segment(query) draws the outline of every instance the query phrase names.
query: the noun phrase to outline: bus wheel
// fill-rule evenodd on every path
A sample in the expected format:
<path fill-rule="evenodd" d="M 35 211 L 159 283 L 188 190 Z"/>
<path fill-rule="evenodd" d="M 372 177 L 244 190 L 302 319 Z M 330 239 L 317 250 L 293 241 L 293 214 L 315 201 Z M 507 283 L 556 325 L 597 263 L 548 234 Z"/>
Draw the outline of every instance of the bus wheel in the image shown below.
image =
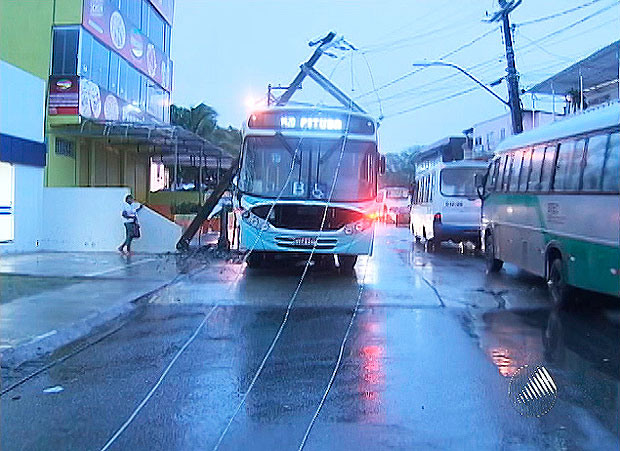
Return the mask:
<path fill-rule="evenodd" d="M 560 307 L 568 305 L 574 298 L 574 291 L 571 286 L 567 284 L 566 277 L 561 257 L 557 257 L 551 262 L 547 283 L 552 301 L 555 306 Z"/>
<path fill-rule="evenodd" d="M 487 273 L 494 273 L 500 271 L 503 265 L 503 261 L 499 259 L 495 258 L 495 252 L 493 234 L 487 234 L 485 241 L 485 249 L 486 265 Z"/>
<path fill-rule="evenodd" d="M 338 257 L 339 268 L 341 273 L 346 274 L 352 274 L 354 270 L 354 267 L 357 261 L 357 255 L 344 255 L 340 254 L 336 257 Z"/>

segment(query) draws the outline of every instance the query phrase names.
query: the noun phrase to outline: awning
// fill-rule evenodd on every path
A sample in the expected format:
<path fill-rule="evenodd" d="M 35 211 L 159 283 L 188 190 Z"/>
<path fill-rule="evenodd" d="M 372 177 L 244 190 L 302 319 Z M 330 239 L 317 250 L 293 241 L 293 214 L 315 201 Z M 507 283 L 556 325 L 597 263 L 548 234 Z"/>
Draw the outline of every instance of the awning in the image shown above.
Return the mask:
<path fill-rule="evenodd" d="M 65 125 L 58 127 L 54 127 L 54 134 L 58 136 L 73 137 L 80 137 L 94 139 L 105 139 L 108 144 L 135 145 L 140 153 L 144 152 L 155 160 L 170 166 L 176 164 L 180 166 L 202 166 L 207 168 L 228 169 L 234 158 L 218 146 L 196 134 L 180 126 L 172 125 L 149 124 L 130 122 L 106 122 L 83 119 L 80 125 Z"/>
<path fill-rule="evenodd" d="M 533 93 L 562 95 L 566 95 L 572 90 L 579 90 L 580 84 L 580 76 L 583 77 L 583 89 L 584 93 L 591 92 L 615 84 L 617 87 L 619 75 L 619 65 L 620 41 L 616 41 L 608 46 L 599 50 L 586 58 L 567 68 L 555 75 L 529 89 L 528 92 Z"/>

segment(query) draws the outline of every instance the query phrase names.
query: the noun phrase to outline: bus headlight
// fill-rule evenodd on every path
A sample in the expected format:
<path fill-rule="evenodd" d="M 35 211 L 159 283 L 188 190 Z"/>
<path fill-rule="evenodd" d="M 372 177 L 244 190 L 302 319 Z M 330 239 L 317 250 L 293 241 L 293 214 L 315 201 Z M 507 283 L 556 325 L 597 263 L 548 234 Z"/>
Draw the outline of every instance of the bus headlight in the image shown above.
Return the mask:
<path fill-rule="evenodd" d="M 268 222 L 264 219 L 260 218 L 253 214 L 247 211 L 245 211 L 242 215 L 243 220 L 249 225 L 257 229 L 265 231 L 269 228 Z"/>
<path fill-rule="evenodd" d="M 372 227 L 373 223 L 371 220 L 363 219 L 352 223 L 348 224 L 344 227 L 344 231 L 346 235 L 350 235 L 354 233 L 360 233 L 366 230 L 371 227 Z"/>

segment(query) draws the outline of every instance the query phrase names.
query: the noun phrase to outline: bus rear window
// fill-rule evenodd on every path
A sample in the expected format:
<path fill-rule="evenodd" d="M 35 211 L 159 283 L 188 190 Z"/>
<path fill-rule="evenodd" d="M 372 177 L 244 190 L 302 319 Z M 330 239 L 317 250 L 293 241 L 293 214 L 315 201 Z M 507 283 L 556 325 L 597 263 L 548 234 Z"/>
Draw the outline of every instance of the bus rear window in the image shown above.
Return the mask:
<path fill-rule="evenodd" d="M 475 183 L 475 178 L 476 174 L 480 174 L 480 176 L 484 176 L 486 172 L 486 168 L 446 168 L 441 171 L 441 179 L 440 188 L 442 195 L 447 196 L 470 197 L 476 197 L 477 193 Z"/>

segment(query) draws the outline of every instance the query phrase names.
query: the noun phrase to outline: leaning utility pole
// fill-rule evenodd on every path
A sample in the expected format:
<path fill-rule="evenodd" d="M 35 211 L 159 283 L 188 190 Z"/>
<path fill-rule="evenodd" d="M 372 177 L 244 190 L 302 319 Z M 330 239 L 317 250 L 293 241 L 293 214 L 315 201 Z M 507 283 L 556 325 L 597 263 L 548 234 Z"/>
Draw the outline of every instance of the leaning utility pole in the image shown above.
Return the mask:
<path fill-rule="evenodd" d="M 518 134 L 523 132 L 523 122 L 519 88 L 518 75 L 516 70 L 515 57 L 512 38 L 512 32 L 509 19 L 509 15 L 515 8 L 521 4 L 522 0 L 498 0 L 501 10 L 495 13 L 490 20 L 492 22 L 502 22 L 503 32 L 506 51 L 507 65 L 507 75 L 508 93 L 509 97 L 508 101 L 511 112 L 513 134 Z"/>

